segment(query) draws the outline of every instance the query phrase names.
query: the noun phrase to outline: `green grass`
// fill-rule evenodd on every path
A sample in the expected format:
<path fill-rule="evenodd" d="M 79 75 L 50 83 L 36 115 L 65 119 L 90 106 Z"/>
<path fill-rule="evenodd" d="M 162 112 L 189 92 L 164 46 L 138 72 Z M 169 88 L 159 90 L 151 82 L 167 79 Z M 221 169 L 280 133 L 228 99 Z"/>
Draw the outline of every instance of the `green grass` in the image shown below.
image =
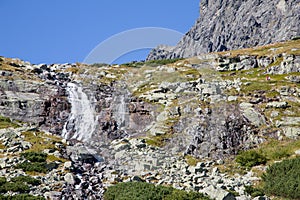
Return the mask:
<path fill-rule="evenodd" d="M 6 117 L 0 116 L 0 129 L 11 128 L 9 127 L 14 128 L 16 128 L 20 126 L 18 125 L 10 120 L 10 119 Z"/>
<path fill-rule="evenodd" d="M 275 140 L 271 140 L 261 145 L 256 151 L 258 151 L 265 156 L 269 161 L 273 161 L 280 160 L 284 158 L 287 158 L 293 155 L 295 151 L 300 149 L 300 140 L 293 140 L 288 139 L 281 141 Z"/>
<path fill-rule="evenodd" d="M 266 92 L 271 90 L 272 88 L 272 87 L 271 83 L 261 82 L 250 82 L 250 84 L 248 85 L 243 85 L 241 89 L 241 92 L 246 93 L 250 93 L 248 92 L 252 93 L 258 91 L 266 91 Z"/>
<path fill-rule="evenodd" d="M 121 64 L 124 66 L 131 67 L 141 67 L 145 65 L 151 66 L 155 67 L 155 66 L 171 64 L 176 62 L 180 60 L 182 60 L 182 58 L 177 58 L 175 59 L 166 59 L 158 60 L 144 61 L 138 62 L 135 61 L 133 62 Z"/>
<path fill-rule="evenodd" d="M 149 146 L 161 147 L 165 146 L 166 142 L 172 137 L 172 134 L 163 134 L 165 135 L 154 136 L 150 136 L 147 138 L 146 139 L 146 144 L 151 145 Z"/>
<path fill-rule="evenodd" d="M 230 53 L 230 56 L 233 57 L 240 55 L 252 55 L 260 57 L 267 56 L 265 57 L 270 57 L 276 55 L 284 53 L 296 55 L 300 55 L 300 40 L 291 40 L 289 41 L 283 42 L 262 46 L 251 48 L 242 49 L 234 50 L 230 51 L 220 52 L 217 54 L 225 55 L 229 53 Z M 295 51 L 293 51 L 291 50 L 294 49 L 299 49 Z M 274 49 L 274 51 L 271 51 L 271 49 Z"/>
<path fill-rule="evenodd" d="M 66 159 L 57 157 L 53 155 L 47 155 L 47 162 L 56 162 L 54 161 L 62 162 L 63 163 L 69 161 Z"/>
<path fill-rule="evenodd" d="M 190 155 L 186 155 L 185 158 L 186 161 L 188 165 L 192 166 L 196 166 L 199 161 L 200 163 L 200 160 Z"/>
<path fill-rule="evenodd" d="M 61 138 L 51 135 L 47 135 L 43 132 L 35 131 L 25 131 L 27 132 L 22 132 L 22 134 L 25 138 L 25 142 L 26 141 L 30 142 L 32 146 L 28 151 L 39 152 L 43 151 L 45 149 L 56 149 L 55 144 L 57 142 L 61 142 Z"/>

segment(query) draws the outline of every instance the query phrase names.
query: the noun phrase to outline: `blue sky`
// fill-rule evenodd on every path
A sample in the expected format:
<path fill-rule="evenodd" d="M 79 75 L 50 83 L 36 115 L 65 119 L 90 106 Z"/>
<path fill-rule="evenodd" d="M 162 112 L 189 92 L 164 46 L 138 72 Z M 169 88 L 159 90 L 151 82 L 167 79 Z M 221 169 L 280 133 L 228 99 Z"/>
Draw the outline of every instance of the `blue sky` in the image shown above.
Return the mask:
<path fill-rule="evenodd" d="M 100 43 L 114 35 L 127 30 L 144 27 L 159 27 L 171 29 L 184 33 L 188 31 L 199 15 L 199 0 L 191 0 L 187 1 L 183 0 L 153 0 L 149 1 L 137 0 L 118 1 L 110 0 L 4 0 L 0 0 L 0 6 L 1 10 L 0 15 L 1 22 L 0 43 L 0 55 L 7 57 L 15 57 L 35 63 L 65 63 L 80 62 Z M 132 52 L 121 58 L 117 62 L 125 62 L 131 60 L 142 60 L 147 53 L 146 49 L 136 52 Z"/>

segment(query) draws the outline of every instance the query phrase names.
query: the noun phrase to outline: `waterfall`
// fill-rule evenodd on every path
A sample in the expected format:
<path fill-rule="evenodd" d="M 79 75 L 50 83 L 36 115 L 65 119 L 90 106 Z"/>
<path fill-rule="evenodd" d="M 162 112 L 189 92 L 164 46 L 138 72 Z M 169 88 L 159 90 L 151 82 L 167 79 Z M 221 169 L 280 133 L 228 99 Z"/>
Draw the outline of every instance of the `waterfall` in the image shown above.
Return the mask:
<path fill-rule="evenodd" d="M 82 141 L 86 141 L 90 139 L 96 128 L 97 122 L 97 118 L 95 112 L 94 106 L 91 101 L 93 98 L 89 99 L 87 95 L 83 92 L 83 88 L 73 83 L 68 83 L 67 88 L 68 95 L 68 99 L 71 105 L 71 112 L 67 122 L 65 124 L 62 132 L 62 136 L 67 139 L 76 139 Z"/>
<path fill-rule="evenodd" d="M 114 107 L 115 105 L 114 112 L 114 117 L 117 123 L 119 129 L 126 126 L 128 121 L 128 112 L 126 103 L 127 95 L 123 94 L 122 95 L 118 95 L 114 100 Z"/>

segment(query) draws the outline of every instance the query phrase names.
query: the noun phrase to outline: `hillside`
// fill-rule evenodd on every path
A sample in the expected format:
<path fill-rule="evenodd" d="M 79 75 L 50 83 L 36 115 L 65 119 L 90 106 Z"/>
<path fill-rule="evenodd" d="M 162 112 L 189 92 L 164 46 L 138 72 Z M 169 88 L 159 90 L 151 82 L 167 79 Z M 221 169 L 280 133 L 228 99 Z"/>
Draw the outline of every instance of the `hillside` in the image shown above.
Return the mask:
<path fill-rule="evenodd" d="M 206 54 L 184 59 L 137 62 L 111 66 L 102 64 L 86 65 L 78 63 L 68 64 L 36 65 L 16 59 L 0 57 L 0 139 L 1 143 L 0 162 L 0 181 L 4 176 L 6 181 L 0 182 L 0 193 L 5 196 L 26 193 L 52 199 L 86 199 L 102 199 L 106 190 L 117 183 L 134 181 L 169 186 L 182 190 L 199 192 L 213 199 L 251 199 L 252 189 L 260 196 L 281 196 L 264 187 L 264 180 L 260 177 L 272 163 L 299 156 L 300 144 L 300 39 L 252 48 Z M 13 179 L 25 175 L 34 178 L 38 181 L 18 180 Z"/>

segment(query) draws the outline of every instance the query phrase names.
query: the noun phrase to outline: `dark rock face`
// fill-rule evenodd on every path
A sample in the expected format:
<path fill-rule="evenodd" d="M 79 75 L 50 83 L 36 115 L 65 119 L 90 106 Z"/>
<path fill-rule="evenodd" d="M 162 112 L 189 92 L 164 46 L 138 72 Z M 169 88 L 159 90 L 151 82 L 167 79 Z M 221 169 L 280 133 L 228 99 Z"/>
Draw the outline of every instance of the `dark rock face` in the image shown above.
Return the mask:
<path fill-rule="evenodd" d="M 216 159 L 224 159 L 224 157 L 230 155 L 237 154 L 239 150 L 249 148 L 254 140 L 248 138 L 254 137 L 255 133 L 251 127 L 251 126 L 243 116 L 239 109 L 236 106 L 224 104 L 214 108 L 207 114 L 203 114 L 200 116 L 201 120 L 200 124 L 190 131 L 193 138 L 191 142 L 186 151 L 186 153 L 202 158 L 209 157 Z"/>
<path fill-rule="evenodd" d="M 0 103 L 0 110 L 2 115 L 15 119 L 26 122 L 42 126 L 46 130 L 55 133 L 59 133 L 61 130 L 66 119 L 66 112 L 68 103 L 65 98 L 64 89 L 58 85 L 33 81 L 21 80 L 15 81 L 5 80 L 1 80 L 0 83 L 1 96 Z"/>
<path fill-rule="evenodd" d="M 225 0 L 203 0 L 200 4 L 200 16 L 191 30 L 186 33 L 177 46 L 173 47 L 160 46 L 152 50 L 148 56 L 147 60 L 164 59 L 195 56 L 204 53 L 218 51 L 222 51 L 250 47 L 288 40 L 300 35 L 300 12 L 300 0 L 293 0 L 289 1 L 283 0 L 268 0 L 264 1 L 258 0 L 239 0 L 235 1 Z"/>

